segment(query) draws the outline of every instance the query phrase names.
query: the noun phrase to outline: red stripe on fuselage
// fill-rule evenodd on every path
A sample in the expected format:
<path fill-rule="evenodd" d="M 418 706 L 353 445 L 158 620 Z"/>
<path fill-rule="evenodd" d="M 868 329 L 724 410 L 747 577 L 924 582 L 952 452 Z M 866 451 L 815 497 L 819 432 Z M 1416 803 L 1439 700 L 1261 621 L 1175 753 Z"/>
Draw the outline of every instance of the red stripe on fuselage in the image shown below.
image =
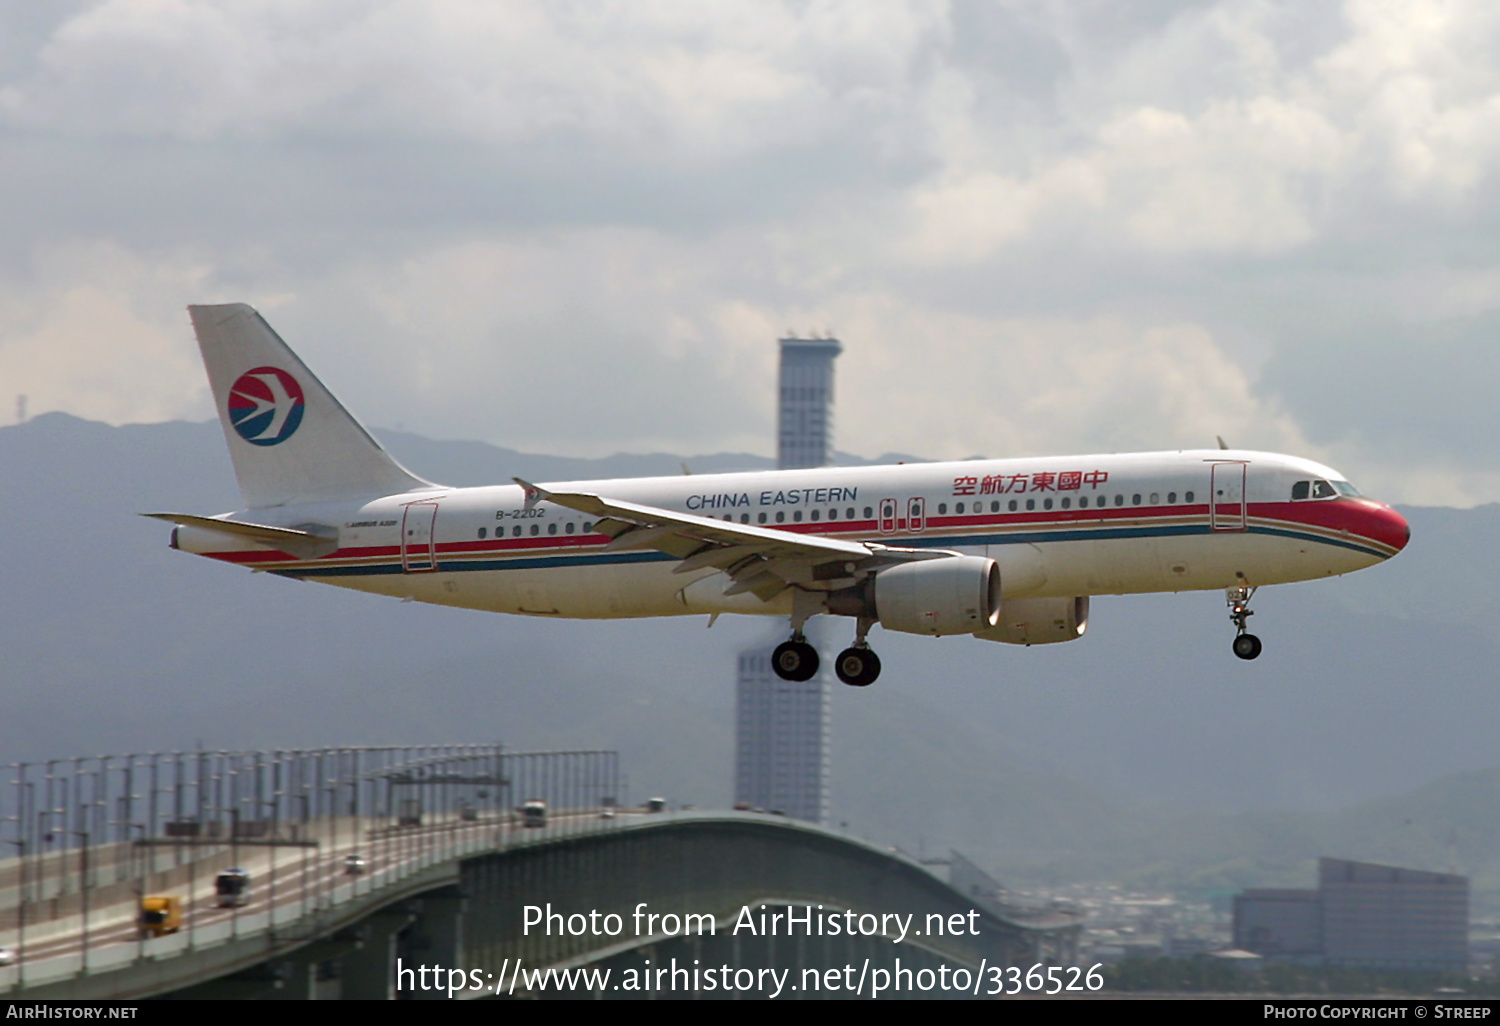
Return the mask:
<path fill-rule="evenodd" d="M 957 530 L 981 531 L 1008 528 L 1035 528 L 1143 520 L 1207 520 L 1210 511 L 1204 503 L 1066 510 L 1032 510 L 979 515 L 937 515 L 925 518 L 923 531 L 907 532 L 905 518 L 898 518 L 896 532 L 881 534 L 875 521 L 839 521 L 755 524 L 798 534 L 859 537 L 874 542 L 898 543 L 901 537 L 915 537 Z M 1299 524 L 1318 530 L 1343 532 L 1400 552 L 1411 534 L 1405 519 L 1388 506 L 1367 499 L 1341 498 L 1300 502 L 1250 503 L 1247 508 L 1249 518 Z M 593 548 L 606 544 L 610 538 L 599 534 L 560 536 L 548 535 L 441 543 L 435 549 L 442 555 L 518 554 L 526 551 Z M 349 560 L 399 559 L 400 546 L 346 547 L 312 562 L 326 564 Z M 307 562 L 280 551 L 244 550 L 209 554 L 214 558 L 240 565 Z"/>

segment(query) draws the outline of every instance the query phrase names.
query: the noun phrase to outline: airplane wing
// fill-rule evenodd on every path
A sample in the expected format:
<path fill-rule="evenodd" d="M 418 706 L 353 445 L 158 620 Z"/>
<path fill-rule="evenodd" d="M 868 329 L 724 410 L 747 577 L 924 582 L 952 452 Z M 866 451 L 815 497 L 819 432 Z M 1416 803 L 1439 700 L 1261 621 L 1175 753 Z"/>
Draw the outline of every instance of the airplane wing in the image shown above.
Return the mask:
<path fill-rule="evenodd" d="M 850 586 L 864 574 L 894 563 L 958 555 L 946 550 L 893 548 L 875 543 L 850 541 L 737 523 L 581 493 L 552 492 L 515 477 L 526 493 L 528 507 L 542 500 L 599 518 L 593 530 L 612 537 L 604 551 L 655 549 L 680 560 L 673 573 L 686 573 L 708 568 L 720 569 L 733 578 L 725 596 L 751 591 L 766 602 L 791 585 L 821 591 Z"/>

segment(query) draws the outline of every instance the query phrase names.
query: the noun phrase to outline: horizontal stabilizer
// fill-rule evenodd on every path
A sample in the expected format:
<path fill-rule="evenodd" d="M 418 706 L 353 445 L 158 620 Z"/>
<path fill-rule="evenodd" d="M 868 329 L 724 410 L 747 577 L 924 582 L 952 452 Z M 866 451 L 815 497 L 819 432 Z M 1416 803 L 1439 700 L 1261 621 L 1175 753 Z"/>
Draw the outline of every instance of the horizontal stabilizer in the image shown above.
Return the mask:
<path fill-rule="evenodd" d="M 180 525 L 242 537 L 275 547 L 300 559 L 314 559 L 331 553 L 338 548 L 338 533 L 335 528 L 318 525 L 307 525 L 303 528 L 286 528 L 179 513 L 148 513 L 141 515 Z"/>

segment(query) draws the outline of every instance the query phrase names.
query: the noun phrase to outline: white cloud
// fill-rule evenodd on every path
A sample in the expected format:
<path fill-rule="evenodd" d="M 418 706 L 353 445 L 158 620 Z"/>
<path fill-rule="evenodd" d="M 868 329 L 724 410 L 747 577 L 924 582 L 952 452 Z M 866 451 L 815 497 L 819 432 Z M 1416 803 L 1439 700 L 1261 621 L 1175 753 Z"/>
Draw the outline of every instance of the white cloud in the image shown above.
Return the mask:
<path fill-rule="evenodd" d="M 1217 433 L 1241 447 L 1312 452 L 1290 415 L 1255 395 L 1252 381 L 1201 326 L 1190 324 L 1141 324 L 1111 317 L 1086 319 L 988 318 L 952 314 L 873 295 L 841 296 L 830 305 L 830 316 L 847 342 L 840 368 L 839 444 L 860 452 L 903 451 L 943 458 L 1212 447 Z"/>
<path fill-rule="evenodd" d="M 205 267 L 190 259 L 154 261 L 106 242 L 57 243 L 35 255 L 29 276 L 0 283 L 0 377 L 18 394 L 27 394 L 30 414 L 59 410 L 111 422 L 152 421 L 210 414 L 207 385 L 191 343 L 184 306 L 206 278 Z"/>
<path fill-rule="evenodd" d="M 1330 455 L 1399 484 L 1404 474 L 1379 432 L 1444 410 L 1373 410 L 1358 398 L 1289 408 L 1231 338 L 1284 357 L 1328 350 L 1368 321 L 1458 323 L 1500 303 L 1486 233 L 1500 142 L 1500 17 L 1481 3 L 1347 3 L 1341 13 L 1257 0 L 1190 4 L 1158 25 L 1128 11 L 1097 19 L 1075 4 L 1035 2 L 1001 12 L 1056 51 L 1055 67 L 1032 66 L 957 35 L 968 22 L 941 3 L 508 3 L 473 0 L 103 0 L 64 18 L 0 88 L 0 182 L 11 201 L 0 215 L 1 299 L 0 370 L 33 404 L 116 421 L 209 413 L 181 306 L 211 298 L 259 303 L 335 389 L 372 422 L 557 451 L 769 449 L 775 337 L 787 327 L 834 327 L 850 347 L 841 367 L 840 444 L 860 452 L 895 449 L 935 456 L 1204 445 L 1219 433 L 1236 444 Z M 78 242 L 59 241 L 33 210 L 56 210 Z M 1486 495 L 1412 474 L 1429 494 Z"/>
<path fill-rule="evenodd" d="M 767 3 L 518 2 L 499 4 L 473 0 L 289 3 L 282 0 L 108 0 L 64 23 L 40 53 L 36 75 L 0 88 L 0 110 L 12 124 L 39 128 L 198 139 L 314 132 L 448 137 L 513 144 L 551 132 L 571 132 L 636 153 L 716 159 L 763 148 L 807 143 L 834 124 L 896 102 L 914 59 L 944 32 L 943 4 Z"/>

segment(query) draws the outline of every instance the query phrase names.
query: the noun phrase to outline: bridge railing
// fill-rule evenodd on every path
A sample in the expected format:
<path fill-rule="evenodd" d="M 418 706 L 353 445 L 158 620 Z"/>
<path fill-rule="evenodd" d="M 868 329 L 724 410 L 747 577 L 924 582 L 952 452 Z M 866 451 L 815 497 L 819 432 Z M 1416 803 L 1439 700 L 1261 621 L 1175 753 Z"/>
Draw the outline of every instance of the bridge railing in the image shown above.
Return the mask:
<path fill-rule="evenodd" d="M 545 834 L 609 828 L 608 812 L 623 799 L 618 754 L 610 751 L 508 752 L 499 745 L 351 747 L 305 750 L 165 752 L 55 760 L 11 765 L 11 780 L 0 787 L 0 839 L 12 848 L 0 859 L 0 947 L 9 948 L 18 964 L 0 968 L 0 987 L 16 988 L 80 971 L 97 972 L 144 957 L 161 957 L 266 929 L 287 935 L 314 929 L 325 910 L 464 855 L 525 842 L 533 833 L 522 826 L 521 804 L 544 801 L 551 821 Z M 249 870 L 264 904 L 201 924 L 199 906 L 212 896 L 213 874 L 236 865 Z M 147 939 L 133 935 L 140 896 L 161 893 L 184 898 L 184 928 L 177 934 Z M 368 873 L 343 875 L 333 863 L 356 853 L 367 861 Z"/>

